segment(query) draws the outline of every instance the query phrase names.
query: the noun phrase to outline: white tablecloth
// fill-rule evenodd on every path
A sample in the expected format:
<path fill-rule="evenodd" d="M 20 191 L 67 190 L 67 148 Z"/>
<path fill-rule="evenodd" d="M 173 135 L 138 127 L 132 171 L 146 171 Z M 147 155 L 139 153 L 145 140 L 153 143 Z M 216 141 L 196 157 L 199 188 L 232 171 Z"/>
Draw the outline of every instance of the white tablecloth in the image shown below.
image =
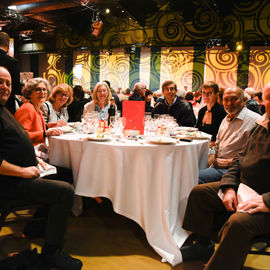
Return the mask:
<path fill-rule="evenodd" d="M 183 262 L 179 248 L 184 242 L 188 235 L 181 227 L 188 196 L 191 189 L 198 183 L 198 170 L 206 167 L 208 154 L 208 141 L 181 142 L 175 145 L 154 145 L 132 141 L 127 143 L 115 142 L 91 142 L 79 139 L 74 135 L 65 134 L 59 137 L 51 137 L 49 142 L 50 148 L 50 160 L 51 164 L 72 168 L 75 182 L 75 194 L 83 196 L 94 197 L 99 196 L 106 197 L 112 200 L 114 211 L 135 221 L 144 229 L 148 242 L 163 259 L 173 265 Z"/>

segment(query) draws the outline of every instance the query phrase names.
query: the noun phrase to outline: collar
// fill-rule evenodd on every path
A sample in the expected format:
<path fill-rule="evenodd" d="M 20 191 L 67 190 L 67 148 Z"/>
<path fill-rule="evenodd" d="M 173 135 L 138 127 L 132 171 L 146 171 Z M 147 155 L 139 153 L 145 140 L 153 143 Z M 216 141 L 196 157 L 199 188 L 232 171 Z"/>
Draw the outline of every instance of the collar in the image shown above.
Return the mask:
<path fill-rule="evenodd" d="M 269 115 L 268 117 L 267 113 L 266 113 L 263 115 L 258 119 L 256 121 L 257 124 L 264 127 L 264 129 L 265 127 L 267 131 L 269 127 Z"/>
<path fill-rule="evenodd" d="M 246 114 L 248 109 L 247 109 L 245 105 L 241 110 L 233 119 L 229 117 L 229 115 L 226 116 L 225 119 L 230 122 L 234 120 L 234 119 L 238 119 L 243 120 Z"/>
<path fill-rule="evenodd" d="M 167 100 L 165 98 L 165 104 L 169 106 L 171 106 L 176 102 L 177 98 L 177 95 L 174 100 L 171 104 L 168 104 Z"/>

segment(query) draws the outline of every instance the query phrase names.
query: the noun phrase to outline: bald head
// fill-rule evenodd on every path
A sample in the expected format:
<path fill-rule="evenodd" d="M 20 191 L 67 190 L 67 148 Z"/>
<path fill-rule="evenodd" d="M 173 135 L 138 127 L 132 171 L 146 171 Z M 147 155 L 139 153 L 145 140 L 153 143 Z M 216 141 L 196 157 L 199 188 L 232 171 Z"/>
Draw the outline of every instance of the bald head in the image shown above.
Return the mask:
<path fill-rule="evenodd" d="M 263 91 L 263 99 L 265 107 L 265 110 L 269 118 L 270 116 L 270 83 L 268 84 L 267 84 Z"/>
<path fill-rule="evenodd" d="M 242 109 L 245 105 L 246 101 L 246 99 L 244 95 L 244 91 L 240 88 L 238 87 L 234 87 L 232 88 L 228 88 L 224 91 L 223 98 L 223 105 L 225 110 L 229 115 L 231 117 L 235 117 Z"/>
<path fill-rule="evenodd" d="M 4 67 L 0 66 L 0 104 L 4 106 L 6 103 L 11 93 L 11 76 L 8 70 Z"/>

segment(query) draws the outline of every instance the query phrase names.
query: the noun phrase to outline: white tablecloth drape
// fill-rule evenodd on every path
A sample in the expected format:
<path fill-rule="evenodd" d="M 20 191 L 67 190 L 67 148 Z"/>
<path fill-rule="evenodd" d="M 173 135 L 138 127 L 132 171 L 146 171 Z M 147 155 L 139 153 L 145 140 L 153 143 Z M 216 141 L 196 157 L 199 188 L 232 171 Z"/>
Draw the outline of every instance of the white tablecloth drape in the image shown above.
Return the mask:
<path fill-rule="evenodd" d="M 109 198 L 112 202 L 114 211 L 135 221 L 144 229 L 148 242 L 163 259 L 173 265 L 183 262 L 179 248 L 184 242 L 188 235 L 181 227 L 188 196 L 191 189 L 198 183 L 198 170 L 206 167 L 208 154 L 208 141 L 181 142 L 175 145 L 154 145 L 131 141 L 127 143 L 115 142 L 92 142 L 76 139 L 76 135 L 62 135 L 61 137 L 50 137 L 50 160 L 51 164 L 72 168 L 75 182 L 75 193 L 78 195 L 92 197 L 100 196 Z"/>

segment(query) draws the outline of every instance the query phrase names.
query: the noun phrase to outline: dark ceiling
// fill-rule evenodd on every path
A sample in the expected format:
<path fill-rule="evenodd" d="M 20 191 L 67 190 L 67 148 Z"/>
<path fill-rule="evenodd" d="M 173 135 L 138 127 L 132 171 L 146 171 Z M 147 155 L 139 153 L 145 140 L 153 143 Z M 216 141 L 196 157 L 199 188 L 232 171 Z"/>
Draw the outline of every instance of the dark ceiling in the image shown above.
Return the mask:
<path fill-rule="evenodd" d="M 203 8 L 214 12 L 221 16 L 226 16 L 232 12 L 233 3 L 239 2 L 239 0 L 148 0 L 54 0 L 1 0 L 0 7 L 0 25 L 3 31 L 7 32 L 12 36 L 16 38 L 23 35 L 30 36 L 37 39 L 42 39 L 54 35 L 56 31 L 63 31 L 67 25 L 80 33 L 84 33 L 90 29 L 93 21 L 97 19 L 97 15 L 106 25 L 109 16 L 117 19 L 123 17 L 131 18 L 136 21 L 142 26 L 144 26 L 146 17 L 158 11 L 163 12 L 179 10 L 183 12 L 184 21 L 191 21 L 195 14 L 197 8 Z M 16 10 L 7 9 L 10 6 L 16 6 Z M 106 15 L 105 11 L 109 7 L 110 13 Z M 240 0 L 242 2 L 247 0 Z"/>

